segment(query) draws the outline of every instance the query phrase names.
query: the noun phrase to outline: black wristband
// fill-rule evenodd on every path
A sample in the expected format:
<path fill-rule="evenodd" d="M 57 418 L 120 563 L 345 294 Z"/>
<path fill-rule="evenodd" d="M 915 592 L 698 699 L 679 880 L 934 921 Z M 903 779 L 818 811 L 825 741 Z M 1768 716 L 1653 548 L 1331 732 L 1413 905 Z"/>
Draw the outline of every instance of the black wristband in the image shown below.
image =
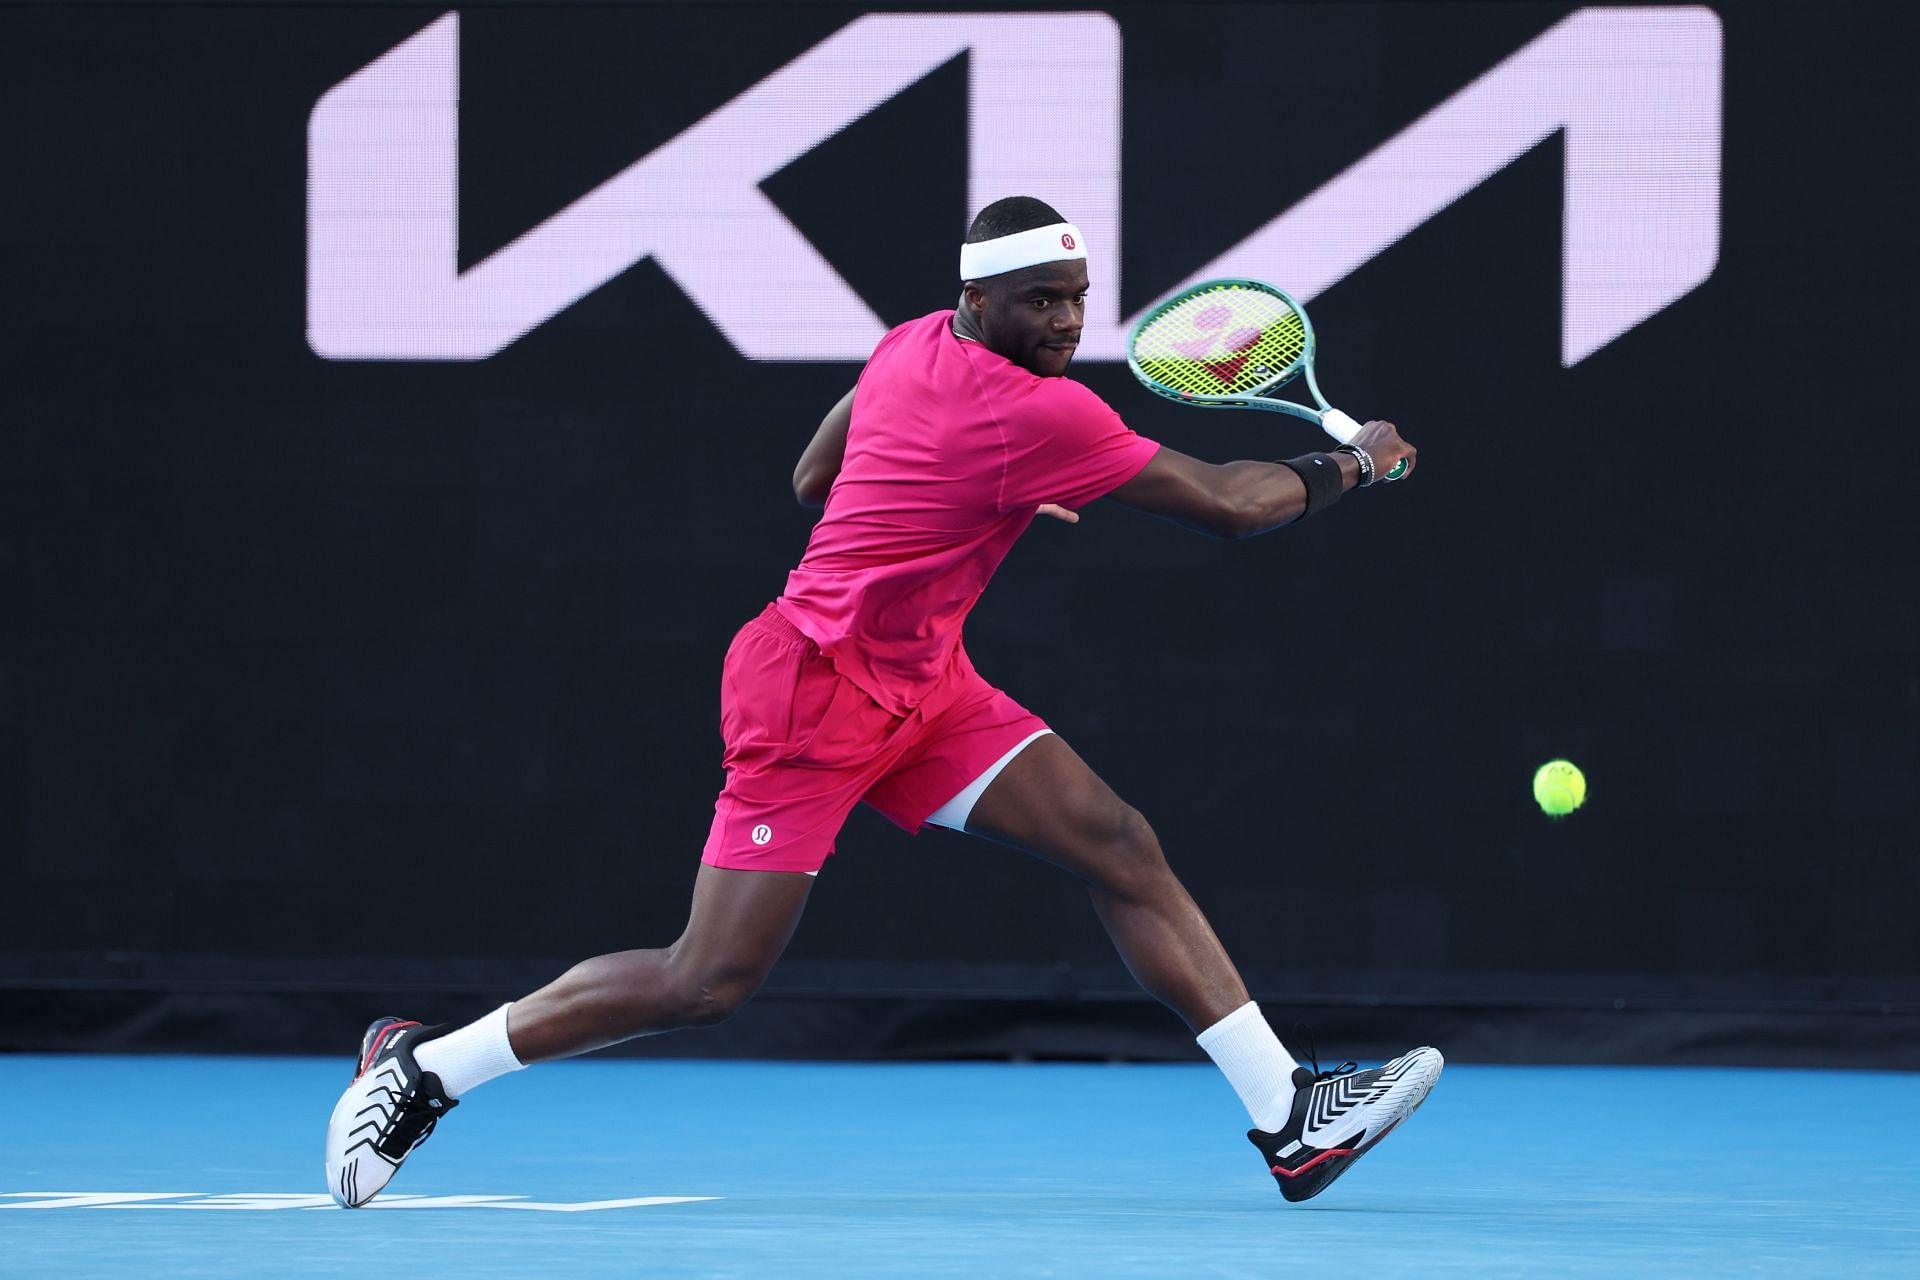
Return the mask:
<path fill-rule="evenodd" d="M 1366 487 L 1374 483 L 1376 478 L 1374 462 L 1370 454 L 1363 447 L 1350 443 L 1338 445 L 1333 452 L 1344 452 L 1353 455 L 1360 466 L 1360 475 L 1356 487 Z"/>
<path fill-rule="evenodd" d="M 1281 465 L 1287 466 L 1300 476 L 1306 488 L 1307 502 L 1303 517 L 1313 515 L 1336 502 L 1345 491 L 1345 483 L 1337 460 L 1327 453 L 1312 453 L 1296 458 L 1279 460 Z"/>

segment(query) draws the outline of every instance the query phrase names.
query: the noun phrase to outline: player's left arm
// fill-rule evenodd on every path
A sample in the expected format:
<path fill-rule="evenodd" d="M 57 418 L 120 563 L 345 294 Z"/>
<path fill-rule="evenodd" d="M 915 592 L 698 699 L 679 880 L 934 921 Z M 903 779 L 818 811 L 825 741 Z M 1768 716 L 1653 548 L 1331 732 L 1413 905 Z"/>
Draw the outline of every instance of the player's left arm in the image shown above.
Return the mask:
<path fill-rule="evenodd" d="M 825 416 L 796 466 L 793 477 L 795 497 L 801 505 L 816 508 L 822 507 L 843 464 L 855 392 L 851 388 Z"/>

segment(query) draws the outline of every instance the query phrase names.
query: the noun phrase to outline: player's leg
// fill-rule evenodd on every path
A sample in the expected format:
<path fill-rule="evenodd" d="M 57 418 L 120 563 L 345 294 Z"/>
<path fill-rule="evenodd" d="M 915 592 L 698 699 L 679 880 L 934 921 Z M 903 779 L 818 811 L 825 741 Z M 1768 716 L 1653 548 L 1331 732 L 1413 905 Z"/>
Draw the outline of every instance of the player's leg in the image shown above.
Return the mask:
<path fill-rule="evenodd" d="M 717 803 L 684 934 L 669 947 L 613 953 L 582 962 L 543 989 L 456 1030 L 396 1018 L 378 1019 L 364 1037 L 356 1075 L 333 1111 L 327 1141 L 328 1180 L 336 1200 L 350 1208 L 370 1201 L 463 1093 L 532 1061 L 570 1056 L 641 1035 L 715 1022 L 727 1016 L 756 991 L 791 937 L 813 882 L 848 811 L 887 764 L 888 735 L 901 722 L 848 685 L 805 637 L 770 608 L 740 631 L 727 654 L 721 714 L 728 784 Z"/>
<path fill-rule="evenodd" d="M 641 1036 L 716 1023 L 730 1016 L 757 991 L 793 934 L 814 879 L 809 874 L 727 869 L 702 863 L 696 879 L 688 922 L 681 936 L 668 947 L 610 953 L 582 961 L 548 985 L 478 1021 L 418 1044 L 414 1054 L 422 1070 L 434 1072 L 449 1099 L 456 1099 L 486 1081 L 524 1065 L 573 1056 Z"/>
<path fill-rule="evenodd" d="M 1088 885 L 1095 906 L 1129 968 L 1145 988 L 1200 1031 L 1247 1002 L 1246 989 L 1202 913 L 1169 868 L 1151 828 L 1033 714 L 979 676 L 962 650 L 937 696 L 942 709 L 924 724 L 917 747 L 864 796 L 867 803 L 910 832 L 926 824 L 956 828 L 1021 848 L 1064 867 Z"/>
<path fill-rule="evenodd" d="M 490 1080 L 537 1061 L 570 1056 L 642 1035 L 714 1023 L 730 1015 L 756 991 L 793 934 L 813 880 L 808 874 L 728 869 L 703 864 L 698 872 L 688 924 L 679 939 L 666 948 L 606 954 L 580 963 L 549 985 L 461 1028 L 429 1027 L 399 1018 L 379 1018 L 364 1036 L 356 1078 L 342 1095 L 329 1122 L 326 1156 L 329 1190 L 343 1207 L 358 1207 L 370 1201 L 462 1096 Z"/>
<path fill-rule="evenodd" d="M 963 830 L 1018 847 L 1065 867 L 1087 884 L 1096 909 L 1135 978 L 1189 1023 L 1259 1122 L 1278 1122 L 1288 1114 L 1294 1092 L 1294 1063 L 1248 998 L 1244 985 L 1200 910 L 1168 867 L 1151 827 L 1035 716 L 959 662 L 950 706 L 927 725 L 922 745 L 864 797 L 868 803 L 911 832 L 926 824 Z"/>
<path fill-rule="evenodd" d="M 1300 1201 L 1318 1194 L 1422 1104 L 1444 1065 L 1439 1052 L 1424 1047 L 1371 1070 L 1315 1073 L 1297 1065 L 1274 1035 L 1204 917 L 1168 866 L 1152 828 L 1057 737 L 1046 734 L 1003 762 L 960 821 L 965 831 L 1039 855 L 1082 879 L 1122 958 L 1141 985 L 1184 1018 L 1246 1106 L 1255 1126 L 1249 1135 L 1288 1200 Z"/>
<path fill-rule="evenodd" d="M 1205 917 L 1170 868 L 1156 836 L 1144 817 L 1123 801 L 1054 733 L 1033 740 L 994 778 L 966 818 L 965 831 L 1034 854 L 1068 871 L 1087 885 L 1094 906 L 1127 967 L 1142 987 L 1178 1013 L 1197 1034 L 1248 1002 L 1247 989 Z"/>
<path fill-rule="evenodd" d="M 836 832 L 880 765 L 887 732 L 898 722 L 838 674 L 813 643 L 771 606 L 740 630 L 727 654 L 721 704 L 727 784 L 716 806 L 685 933 L 668 948 L 618 952 L 584 961 L 547 986 L 513 1005 L 508 1018 L 512 1053 L 523 1063 L 566 1057 L 642 1035 L 716 1022 L 728 1016 L 756 991 L 792 936 L 816 873 L 831 851 Z"/>
<path fill-rule="evenodd" d="M 620 951 L 583 961 L 551 983 L 511 1006 L 510 1047 L 523 1064 L 564 1058 L 644 1035 L 719 1022 L 737 1010 L 760 986 L 793 934 L 814 878 L 808 874 L 728 869 L 702 864 L 696 881 L 689 921 L 681 937 L 665 949 Z"/>
<path fill-rule="evenodd" d="M 1071 873 L 1087 886 L 1093 905 L 1127 967 L 1144 989 L 1182 1017 L 1227 1077 L 1257 1126 L 1268 1130 L 1282 1126 L 1292 1110 L 1301 1069 L 1268 1026 L 1206 918 L 1170 868 L 1154 832 L 1142 815 L 1122 800 L 1058 735 L 1046 734 L 993 766 L 994 770 L 930 819 L 1038 856 Z"/>

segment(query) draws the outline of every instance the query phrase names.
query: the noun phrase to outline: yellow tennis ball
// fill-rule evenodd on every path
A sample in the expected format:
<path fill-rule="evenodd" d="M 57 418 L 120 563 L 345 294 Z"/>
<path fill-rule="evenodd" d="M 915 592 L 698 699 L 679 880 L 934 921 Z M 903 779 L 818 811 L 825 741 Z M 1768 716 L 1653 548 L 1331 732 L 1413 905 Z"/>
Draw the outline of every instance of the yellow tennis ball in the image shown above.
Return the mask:
<path fill-rule="evenodd" d="M 1586 781 L 1580 769 L 1568 760 L 1556 759 L 1546 763 L 1536 771 L 1533 781 L 1533 794 L 1542 811 L 1553 817 L 1563 817 L 1579 808 L 1586 798 Z"/>

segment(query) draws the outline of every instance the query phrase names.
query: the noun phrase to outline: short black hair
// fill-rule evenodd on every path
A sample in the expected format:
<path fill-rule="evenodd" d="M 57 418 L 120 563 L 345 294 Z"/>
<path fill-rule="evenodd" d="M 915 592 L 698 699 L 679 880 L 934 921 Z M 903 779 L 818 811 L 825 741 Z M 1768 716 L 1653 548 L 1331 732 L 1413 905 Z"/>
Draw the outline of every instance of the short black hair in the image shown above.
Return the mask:
<path fill-rule="evenodd" d="M 1013 196 L 998 200 L 984 207 L 975 217 L 967 234 L 965 243 L 972 244 L 1000 238 L 1009 235 L 1066 221 L 1052 206 L 1036 198 L 1025 196 Z"/>

